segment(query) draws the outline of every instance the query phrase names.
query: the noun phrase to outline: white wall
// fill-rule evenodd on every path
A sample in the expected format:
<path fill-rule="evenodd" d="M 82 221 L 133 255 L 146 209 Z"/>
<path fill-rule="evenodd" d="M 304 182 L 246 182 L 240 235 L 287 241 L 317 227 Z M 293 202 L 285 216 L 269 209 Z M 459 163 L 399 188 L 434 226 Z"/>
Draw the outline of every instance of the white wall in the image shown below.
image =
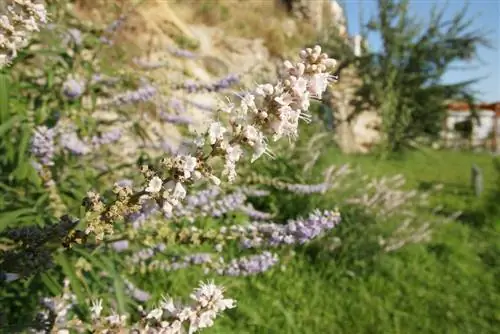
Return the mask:
<path fill-rule="evenodd" d="M 494 111 L 479 111 L 480 121 L 480 125 L 474 124 L 474 139 L 478 140 L 482 140 L 486 138 L 493 129 L 493 119 Z M 455 123 L 465 120 L 470 114 L 470 112 L 459 112 L 449 111 L 446 126 L 448 131 L 453 133 L 453 127 Z M 497 133 L 500 134 L 500 118 L 497 122 Z M 449 138 L 453 138 L 453 135 L 448 134 L 447 137 Z"/>

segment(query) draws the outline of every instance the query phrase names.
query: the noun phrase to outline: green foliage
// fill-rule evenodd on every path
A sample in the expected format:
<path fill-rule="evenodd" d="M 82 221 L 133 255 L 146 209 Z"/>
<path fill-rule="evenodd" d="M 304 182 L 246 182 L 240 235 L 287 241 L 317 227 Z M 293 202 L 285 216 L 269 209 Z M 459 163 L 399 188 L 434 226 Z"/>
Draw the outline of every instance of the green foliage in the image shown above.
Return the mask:
<path fill-rule="evenodd" d="M 316 175 L 329 164 L 351 163 L 372 177 L 402 173 L 408 180 L 408 188 L 424 189 L 431 184 L 444 184 L 444 190 L 435 194 L 431 199 L 433 206 L 444 205 L 443 214 L 457 210 L 465 211 L 460 220 L 437 228 L 432 243 L 411 245 L 392 253 L 381 252 L 376 236 L 391 228 L 391 222 L 384 219 L 378 220 L 355 206 L 341 206 L 343 221 L 328 237 L 296 250 L 296 256 L 284 265 L 285 269 L 246 279 L 239 278 L 230 280 L 231 290 L 238 301 L 238 307 L 206 333 L 231 333 L 236 331 L 246 333 L 313 333 L 324 332 L 349 333 L 495 333 L 500 321 L 496 305 L 500 302 L 500 286 L 495 277 L 499 275 L 498 256 L 500 249 L 498 229 L 475 225 L 466 209 L 481 208 L 481 202 L 475 199 L 469 187 L 469 172 L 472 161 L 481 166 L 485 173 L 485 185 L 492 191 L 491 182 L 495 177 L 490 156 L 456 152 L 408 152 L 401 159 L 379 160 L 373 156 L 343 156 L 335 149 L 326 149 L 311 175 Z M 271 200 L 280 206 L 280 215 L 289 216 L 298 214 L 321 202 L 338 203 L 349 194 L 343 189 L 307 199 L 315 203 L 303 202 L 303 198 L 276 192 Z M 268 162 L 257 167 L 265 174 L 295 180 L 300 167 L 290 162 L 277 173 L 278 167 Z M 179 273 L 168 278 L 174 281 L 182 281 L 187 277 Z M 314 183 L 314 176 L 305 176 L 300 182 Z M 341 239 L 341 244 L 332 249 L 333 236 Z M 483 218 L 490 222 L 494 217 L 483 214 Z M 263 309 L 255 305 L 269 305 Z"/>
<path fill-rule="evenodd" d="M 366 25 L 364 35 L 374 33 L 379 35 L 383 41 L 381 51 L 364 50 L 365 54 L 357 58 L 343 47 L 337 53 L 346 52 L 341 59 L 341 68 L 352 63 L 357 67 L 364 83 L 358 93 L 362 97 L 358 107 L 363 103 L 368 103 L 379 111 L 383 118 L 383 131 L 385 138 L 383 149 L 389 152 L 400 151 L 413 145 L 415 139 L 422 137 L 438 138 L 447 103 L 451 100 L 464 100 L 472 105 L 475 99 L 475 94 L 470 87 L 477 79 L 448 84 L 442 83 L 441 79 L 449 68 L 458 61 L 468 61 L 474 57 L 479 46 L 489 46 L 484 33 L 469 29 L 472 21 L 467 18 L 467 6 L 450 19 L 445 19 L 446 8 L 439 9 L 434 6 L 427 23 L 412 16 L 408 10 L 409 0 L 378 0 L 378 14 Z"/>
<path fill-rule="evenodd" d="M 498 211 L 495 200 L 499 195 L 500 188 L 487 187 L 491 195 L 483 200 L 474 198 L 469 186 L 469 169 L 472 161 L 484 169 L 486 185 L 491 184 L 495 174 L 489 157 L 455 152 L 411 152 L 396 159 L 380 161 L 371 156 L 347 157 L 339 154 L 330 141 L 310 141 L 319 131 L 319 125 L 301 129 L 301 137 L 293 151 L 287 143 L 275 147 L 276 159 L 262 159 L 242 171 L 241 179 L 251 172 L 289 183 L 313 184 L 323 181 L 321 174 L 331 164 L 351 163 L 371 177 L 402 173 L 408 178 L 408 189 L 424 189 L 438 183 L 444 184 L 444 191 L 431 198 L 432 204 L 444 206 L 440 212 L 430 213 L 418 207 L 413 208 L 419 217 L 440 216 L 459 210 L 465 212 L 458 220 L 435 229 L 435 238 L 428 244 L 411 245 L 393 253 L 382 252 L 378 237 L 389 233 L 401 223 L 397 218 L 377 218 L 358 205 L 345 204 L 345 199 L 365 186 L 366 180 L 353 178 L 348 185 L 322 195 L 302 196 L 271 188 L 271 196 L 266 199 L 254 199 L 255 208 L 276 214 L 277 223 L 306 214 L 316 208 L 331 209 L 341 203 L 342 223 L 323 239 L 295 248 L 283 256 L 281 266 L 255 277 L 223 277 L 203 273 L 202 269 L 146 272 L 128 262 L 105 243 L 56 252 L 56 268 L 0 287 L 0 332 L 18 332 L 31 323 L 40 298 L 61 293 L 63 277 L 68 279 L 79 303 L 76 313 L 88 321 L 89 311 L 85 306 L 88 298 L 104 298 L 104 303 L 123 313 L 136 309 L 137 304 L 126 290 L 124 280 L 129 279 L 154 297 L 145 304 L 154 305 L 163 294 L 186 295 L 200 278 L 213 279 L 226 287 L 229 296 L 238 300 L 238 307 L 225 314 L 208 333 L 494 333 L 500 321 L 497 307 L 500 301 L 498 228 L 491 223 Z M 16 72 L 18 64 L 0 76 L 0 228 L 24 224 L 47 224 L 57 220 L 50 206 L 49 193 L 31 164 L 29 141 L 35 126 L 54 123 L 59 115 L 74 116 L 81 132 L 90 135 L 97 126 L 78 100 L 69 102 L 61 98 L 59 77 L 64 77 L 82 66 L 92 72 L 91 63 L 74 61 L 71 51 L 53 47 L 42 51 L 50 66 L 44 66 L 41 75 L 48 80 L 40 85 L 23 71 Z M 387 66 L 387 75 L 380 84 L 371 86 L 376 98 L 386 94 L 387 99 L 380 102 L 387 134 L 397 142 L 408 140 L 404 132 L 416 122 L 414 117 L 423 111 L 415 107 L 417 95 L 410 95 L 401 84 L 407 79 L 396 66 Z M 70 212 L 78 212 L 84 192 L 93 187 L 99 190 L 108 186 L 108 171 L 100 171 L 85 160 L 62 154 L 52 169 L 60 196 Z M 248 216 L 228 214 L 221 218 L 198 218 L 194 223 L 182 221 L 175 226 L 204 228 L 247 222 Z M 145 245 L 135 245 L 134 251 L 153 242 L 153 237 L 164 232 L 165 226 L 155 227 L 150 239 L 136 234 L 134 241 L 143 241 Z M 164 257 L 193 250 L 169 241 Z M 22 57 L 33 62 L 40 53 L 26 50 Z M 243 253 L 234 246 L 227 251 L 230 256 Z M 142 162 L 155 161 L 145 154 L 138 159 Z M 204 245 L 196 245 L 200 251 L 212 251 Z M 317 161 L 310 161 L 316 152 L 320 156 Z M 124 231 L 119 226 L 116 238 Z M 8 80 L 13 73 L 18 80 Z M 303 167 L 312 162 L 309 171 Z M 496 169 L 500 176 L 500 163 Z"/>

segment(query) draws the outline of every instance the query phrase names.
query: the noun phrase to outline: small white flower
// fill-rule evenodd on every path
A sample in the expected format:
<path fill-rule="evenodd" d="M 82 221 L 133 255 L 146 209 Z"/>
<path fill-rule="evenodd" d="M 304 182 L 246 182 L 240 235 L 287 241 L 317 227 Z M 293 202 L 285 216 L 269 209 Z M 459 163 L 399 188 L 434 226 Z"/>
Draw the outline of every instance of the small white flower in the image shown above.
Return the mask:
<path fill-rule="evenodd" d="M 195 157 L 189 156 L 184 156 L 184 162 L 182 168 L 184 173 L 184 177 L 187 178 L 189 178 L 194 171 L 197 165 L 197 160 Z"/>
<path fill-rule="evenodd" d="M 171 297 L 162 297 L 162 301 L 160 303 L 160 307 L 165 310 L 169 313 L 171 314 L 175 314 L 177 311 L 177 309 Z"/>
<path fill-rule="evenodd" d="M 152 310 L 147 314 L 146 319 L 154 319 L 158 321 L 162 318 L 163 312 L 164 311 L 160 308 L 156 308 Z"/>
<path fill-rule="evenodd" d="M 198 136 L 198 137 L 193 140 L 195 141 L 193 141 L 196 147 L 200 147 L 200 148 L 204 146 L 205 142 L 205 138 L 201 136 Z"/>
<path fill-rule="evenodd" d="M 299 79 L 293 80 L 292 87 L 292 89 L 294 93 L 296 96 L 300 96 L 306 92 L 307 90 L 308 80 L 302 77 L 297 78 Z"/>
<path fill-rule="evenodd" d="M 106 321 L 111 325 L 123 325 L 125 321 L 127 316 L 125 315 L 120 315 L 116 313 L 113 314 L 105 318 Z"/>
<path fill-rule="evenodd" d="M 208 130 L 209 142 L 212 146 L 218 140 L 222 140 L 223 138 L 224 133 L 228 132 L 227 131 L 222 125 L 220 122 L 215 122 L 210 125 Z"/>
<path fill-rule="evenodd" d="M 308 89 L 312 96 L 316 98 L 320 99 L 322 98 L 322 94 L 326 89 L 328 85 L 328 80 L 329 74 L 327 73 L 318 73 L 316 74 L 315 74 L 311 77 L 309 82 Z"/>
<path fill-rule="evenodd" d="M 335 67 L 337 63 L 337 61 L 335 59 L 329 58 L 327 59 L 323 62 L 325 66 L 329 69 L 331 69 Z"/>
<path fill-rule="evenodd" d="M 172 203 L 171 205 L 168 201 L 164 201 L 162 208 L 162 211 L 166 214 L 171 214 L 173 209 Z"/>
<path fill-rule="evenodd" d="M 258 86 L 255 91 L 256 94 L 261 96 L 272 95 L 274 91 L 274 87 L 270 84 L 264 84 Z"/>
<path fill-rule="evenodd" d="M 281 95 L 276 97 L 275 98 L 274 100 L 280 104 L 282 106 L 288 106 L 293 102 L 293 98 L 289 93 L 285 93 Z"/>
<path fill-rule="evenodd" d="M 251 94 L 245 94 L 242 98 L 241 104 L 241 108 L 244 114 L 246 114 L 249 110 L 253 112 L 254 112 L 258 109 L 257 108 L 255 104 L 255 97 Z"/>
<path fill-rule="evenodd" d="M 265 152 L 266 154 L 267 146 L 264 142 L 259 142 L 261 143 L 257 143 L 253 148 L 254 148 L 254 152 L 252 156 L 251 161 L 252 163 L 262 156 Z"/>
<path fill-rule="evenodd" d="M 287 70 L 293 69 L 294 67 L 292 63 L 288 60 L 285 60 L 283 64 Z"/>
<path fill-rule="evenodd" d="M 177 182 L 173 192 L 172 197 L 175 202 L 174 203 L 185 198 L 186 194 L 186 191 L 182 184 L 179 182 Z"/>
<path fill-rule="evenodd" d="M 145 191 L 151 193 L 159 193 L 162 187 L 162 181 L 159 177 L 155 176 L 150 181 Z"/>
<path fill-rule="evenodd" d="M 245 129 L 244 131 L 244 135 L 249 142 L 250 146 L 253 146 L 255 143 L 260 142 L 263 140 L 263 134 L 257 129 L 253 126 L 252 125 L 248 125 Z"/>
<path fill-rule="evenodd" d="M 233 146 L 228 146 L 226 149 L 226 158 L 231 161 L 235 162 L 239 161 L 240 158 L 243 152 L 240 146 L 239 145 L 235 145 Z"/>
<path fill-rule="evenodd" d="M 20 277 L 19 274 L 13 273 L 6 273 L 4 278 L 6 282 L 9 282 L 17 280 Z"/>
<path fill-rule="evenodd" d="M 235 105 L 229 98 L 230 97 L 226 97 L 226 99 L 227 103 L 223 101 L 219 100 L 219 105 L 218 109 L 223 112 L 226 113 L 230 114 L 231 113 L 234 111 Z"/>
<path fill-rule="evenodd" d="M 189 307 L 184 307 L 179 313 L 178 311 L 177 317 L 178 317 L 180 321 L 185 321 L 192 318 L 196 317 L 196 312 L 194 311 Z"/>
<path fill-rule="evenodd" d="M 102 299 L 92 300 L 92 305 L 90 309 L 91 313 L 91 317 L 94 319 L 98 319 L 99 318 L 103 308 L 102 305 Z"/>
<path fill-rule="evenodd" d="M 193 173 L 193 178 L 195 181 L 200 180 L 204 177 L 203 176 L 201 172 L 196 170 Z"/>
<path fill-rule="evenodd" d="M 214 175 L 210 175 L 209 178 L 216 186 L 219 186 L 221 184 L 221 180 L 216 176 Z"/>
<path fill-rule="evenodd" d="M 230 183 L 234 181 L 237 175 L 236 170 L 235 162 L 228 159 L 225 164 L 222 173 L 222 175 L 227 175 L 228 180 Z"/>

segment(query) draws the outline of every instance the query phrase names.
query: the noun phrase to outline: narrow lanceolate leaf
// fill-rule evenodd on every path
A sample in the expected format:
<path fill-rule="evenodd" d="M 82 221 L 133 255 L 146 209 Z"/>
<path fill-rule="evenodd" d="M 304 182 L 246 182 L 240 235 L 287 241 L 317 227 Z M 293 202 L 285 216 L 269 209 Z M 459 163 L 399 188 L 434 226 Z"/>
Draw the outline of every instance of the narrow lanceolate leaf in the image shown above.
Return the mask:
<path fill-rule="evenodd" d="M 66 254 L 60 253 L 56 258 L 58 263 L 62 268 L 65 275 L 70 281 L 71 289 L 75 294 L 79 303 L 82 305 L 85 305 L 85 293 L 84 288 L 78 277 L 77 278 L 75 267 Z"/>
<path fill-rule="evenodd" d="M 8 78 L 5 74 L 0 74 L 0 124 L 4 124 L 3 123 L 7 118 L 9 114 L 8 91 Z"/>

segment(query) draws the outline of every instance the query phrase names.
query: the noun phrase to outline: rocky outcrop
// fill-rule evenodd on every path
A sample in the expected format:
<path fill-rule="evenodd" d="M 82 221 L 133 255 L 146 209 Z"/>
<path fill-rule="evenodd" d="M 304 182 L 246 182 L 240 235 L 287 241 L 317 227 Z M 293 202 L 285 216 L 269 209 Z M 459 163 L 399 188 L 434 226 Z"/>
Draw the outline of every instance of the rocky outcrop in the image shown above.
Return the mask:
<path fill-rule="evenodd" d="M 118 41 L 130 46 L 130 52 L 143 64 L 164 64 L 144 74 L 156 83 L 163 83 L 162 94 L 168 97 L 183 101 L 183 113 L 194 121 L 190 128 L 197 130 L 206 123 L 207 118 L 214 116 L 208 110 L 216 108 L 220 100 L 220 94 L 201 92 L 189 92 L 171 88 L 170 83 L 181 84 L 188 81 L 203 82 L 213 82 L 230 75 L 238 75 L 241 81 L 238 88 L 254 86 L 255 77 L 262 81 L 273 81 L 276 76 L 276 65 L 262 39 L 251 39 L 232 36 L 230 32 L 218 27 L 210 27 L 199 24 L 189 24 L 179 17 L 169 2 L 160 0 L 151 0 L 138 7 L 130 13 L 119 32 Z M 352 69 L 347 69 L 342 72 L 341 80 L 332 91 L 331 105 L 333 109 L 336 126 L 336 140 L 345 152 L 366 152 L 379 139 L 378 130 L 379 120 L 373 110 L 354 115 L 355 92 L 360 83 L 356 72 Z M 339 34 L 348 40 L 345 16 L 342 8 L 336 1 L 326 0 L 290 0 L 289 7 L 296 18 L 310 21 L 318 30 L 333 26 L 339 30 Z M 153 119 L 148 121 L 148 128 L 146 132 L 152 142 L 169 141 L 173 147 L 178 147 L 182 141 L 182 136 L 175 126 L 160 123 Z M 297 21 L 286 17 L 282 23 L 282 28 L 291 34 L 298 29 Z M 196 45 L 196 51 L 186 52 L 180 57 L 170 50 L 182 48 L 182 45 Z M 131 138 L 130 150 L 138 142 Z M 230 96 L 233 92 L 231 88 L 223 92 Z M 105 112 L 107 118 L 111 116 Z"/>
<path fill-rule="evenodd" d="M 347 36 L 347 28 L 346 19 L 342 8 L 337 1 L 333 0 L 280 0 L 281 2 L 285 2 L 289 10 L 293 16 L 300 20 L 304 20 L 308 21 L 315 26 L 317 31 L 324 29 L 329 26 L 337 27 L 341 36 Z"/>
<path fill-rule="evenodd" d="M 214 117 L 213 113 L 222 99 L 221 94 L 202 91 L 191 92 L 174 87 L 193 82 L 210 84 L 229 76 L 237 76 L 239 80 L 235 87 L 228 87 L 220 93 L 233 98 L 235 91 L 241 88 L 253 86 L 256 79 L 263 80 L 276 78 L 276 67 L 272 60 L 268 50 L 261 39 L 250 39 L 232 36 L 230 31 L 225 31 L 220 28 L 187 23 L 180 19 L 172 9 L 167 1 L 153 0 L 138 7 L 128 14 L 116 37 L 116 45 L 128 45 L 131 61 L 131 69 L 143 74 L 146 81 L 154 82 L 159 89 L 160 96 L 156 96 L 154 102 L 162 104 L 174 99 L 182 105 L 182 115 L 191 120 L 190 129 L 196 131 L 205 126 L 207 119 Z M 130 120 L 122 128 L 132 127 L 138 121 L 145 125 L 144 134 L 148 139 L 146 143 L 131 133 L 125 133 L 116 148 L 124 158 L 128 152 L 134 152 L 140 146 L 149 146 L 168 145 L 172 150 L 177 150 L 183 142 L 183 135 L 176 126 L 162 121 L 149 111 L 137 110 L 128 116 Z M 98 110 L 94 116 L 100 119 L 118 119 L 119 115 L 112 110 Z M 194 51 L 183 50 L 182 44 L 193 44 L 197 46 Z M 148 66 L 153 69 L 144 71 Z"/>
<path fill-rule="evenodd" d="M 356 97 L 356 92 L 362 82 L 355 69 L 351 67 L 348 67 L 343 70 L 340 80 L 332 88 L 328 95 L 327 104 L 329 104 L 333 114 L 333 122 L 335 125 L 335 139 L 341 150 L 345 153 L 368 153 L 372 147 L 379 143 L 381 139 L 381 126 L 382 122 L 381 118 L 377 112 L 373 110 L 367 105 L 362 105 L 358 97 Z"/>

